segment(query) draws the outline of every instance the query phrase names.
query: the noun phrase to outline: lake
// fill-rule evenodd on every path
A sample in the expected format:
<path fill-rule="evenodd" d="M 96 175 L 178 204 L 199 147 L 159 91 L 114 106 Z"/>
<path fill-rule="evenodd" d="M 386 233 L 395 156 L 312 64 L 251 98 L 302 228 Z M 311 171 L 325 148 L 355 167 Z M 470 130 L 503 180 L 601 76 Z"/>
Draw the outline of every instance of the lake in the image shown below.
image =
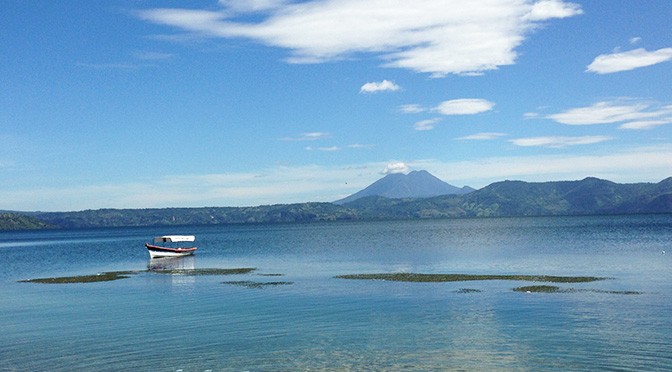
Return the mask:
<path fill-rule="evenodd" d="M 169 371 L 271 371 L 369 370 L 373 371 L 490 370 L 627 370 L 672 371 L 672 215 L 476 219 L 225 226 L 201 226 L 0 232 L 0 371 L 117 371 L 124 370 Z M 512 280 L 486 280 L 433 283 L 342 279 L 339 274 L 402 273 L 449 274 L 595 276 L 608 279 L 578 283 L 546 283 Z M 163 234 L 195 234 L 198 250 L 195 256 L 151 262 L 143 244 Z M 104 282 L 61 284 L 18 282 L 29 279 L 86 275 L 115 271 L 133 271 L 127 278 Z M 249 273 L 229 275 L 184 275 L 204 268 L 255 268 Z M 557 292 L 513 291 L 517 287 L 543 284 L 559 287 Z M 187 269 L 163 272 L 147 269 Z"/>

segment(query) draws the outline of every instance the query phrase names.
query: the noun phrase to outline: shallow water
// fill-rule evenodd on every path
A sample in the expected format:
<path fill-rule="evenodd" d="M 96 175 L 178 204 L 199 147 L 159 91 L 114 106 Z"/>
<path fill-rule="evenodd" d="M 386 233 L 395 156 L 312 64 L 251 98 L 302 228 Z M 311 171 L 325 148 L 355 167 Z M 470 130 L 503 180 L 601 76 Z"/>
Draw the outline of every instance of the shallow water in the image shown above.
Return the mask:
<path fill-rule="evenodd" d="M 520 218 L 340 223 L 252 226 L 199 226 L 172 228 L 140 228 L 0 233 L 0 371 L 52 370 L 256 371 L 299 370 L 665 370 L 672 370 L 672 215 L 646 216 Z M 562 293 L 519 293 L 511 289 L 535 283 L 512 281 L 421 283 L 336 279 L 335 275 L 388 272 L 597 276 L 613 279 L 588 283 L 552 284 L 577 291 Z M 196 276 L 146 272 L 148 266 L 156 266 L 142 244 L 158 234 L 196 234 L 198 249 L 196 256 L 158 262 L 162 266 L 187 269 L 256 267 L 249 274 Z M 80 275 L 129 270 L 141 271 L 130 278 L 107 282 L 68 284 L 18 283 L 24 279 Z M 608 291 L 637 291 L 636 295 L 613 294 Z M 233 285 L 245 281 L 261 285 Z"/>

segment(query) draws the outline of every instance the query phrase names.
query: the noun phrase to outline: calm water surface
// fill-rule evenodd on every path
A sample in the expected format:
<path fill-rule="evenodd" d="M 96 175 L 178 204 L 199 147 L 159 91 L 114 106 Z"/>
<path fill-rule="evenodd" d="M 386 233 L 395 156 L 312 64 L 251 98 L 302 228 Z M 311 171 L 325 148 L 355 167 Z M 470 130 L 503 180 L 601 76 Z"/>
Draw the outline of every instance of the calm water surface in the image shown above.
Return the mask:
<path fill-rule="evenodd" d="M 244 226 L 202 226 L 171 228 L 141 228 L 0 233 L 0 371 L 102 371 L 141 370 L 164 371 L 429 370 L 672 370 L 672 215 L 642 216 L 520 218 Z M 610 277 L 602 282 L 553 284 L 574 291 L 565 293 L 520 293 L 511 289 L 534 283 L 511 281 L 486 281 L 443 283 L 412 283 L 335 279 L 335 275 L 388 272 L 573 275 Z M 257 268 L 251 274 L 224 276 L 190 276 L 143 272 L 152 264 L 143 244 L 157 234 L 196 234 L 199 249 L 196 256 L 162 262 L 164 266 L 192 268 Z M 124 270 L 144 271 L 127 279 L 108 282 L 71 284 L 18 283 L 24 279 L 81 275 Z M 244 286 L 227 283 L 241 281 L 277 285 Z"/>

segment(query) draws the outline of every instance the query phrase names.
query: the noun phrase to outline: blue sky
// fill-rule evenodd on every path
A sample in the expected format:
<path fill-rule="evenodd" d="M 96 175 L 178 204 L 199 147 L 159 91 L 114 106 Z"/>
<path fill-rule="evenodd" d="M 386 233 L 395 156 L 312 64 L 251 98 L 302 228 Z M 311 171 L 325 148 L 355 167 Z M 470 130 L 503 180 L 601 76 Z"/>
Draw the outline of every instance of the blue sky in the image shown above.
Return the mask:
<path fill-rule="evenodd" d="M 657 182 L 672 175 L 672 2 L 665 0 L 637 1 L 475 0 L 370 1 L 366 0 L 130 1 L 32 1 L 4 0 L 0 2 L 0 210 L 76 210 L 106 208 L 237 206 L 335 200 L 356 192 L 388 173 L 424 169 L 451 184 L 479 188 L 506 179 L 537 181 L 572 180 L 593 176 L 620 182 Z"/>

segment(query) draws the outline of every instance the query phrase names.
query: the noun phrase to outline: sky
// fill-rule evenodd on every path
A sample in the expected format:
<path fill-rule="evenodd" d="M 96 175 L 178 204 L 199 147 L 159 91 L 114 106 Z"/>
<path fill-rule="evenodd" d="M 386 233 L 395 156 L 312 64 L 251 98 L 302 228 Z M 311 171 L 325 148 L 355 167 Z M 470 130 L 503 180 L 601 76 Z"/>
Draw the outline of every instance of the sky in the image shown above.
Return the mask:
<path fill-rule="evenodd" d="M 668 0 L 631 1 L 491 0 L 249 0 L 173 1 L 1 0 L 0 5 L 0 210 L 33 211 L 73 211 L 85 209 L 244 206 L 332 201 L 348 196 L 390 173 L 426 170 L 452 185 L 479 188 L 504 180 L 543 182 L 597 177 L 621 183 L 658 182 L 672 174 L 672 2 Z"/>

